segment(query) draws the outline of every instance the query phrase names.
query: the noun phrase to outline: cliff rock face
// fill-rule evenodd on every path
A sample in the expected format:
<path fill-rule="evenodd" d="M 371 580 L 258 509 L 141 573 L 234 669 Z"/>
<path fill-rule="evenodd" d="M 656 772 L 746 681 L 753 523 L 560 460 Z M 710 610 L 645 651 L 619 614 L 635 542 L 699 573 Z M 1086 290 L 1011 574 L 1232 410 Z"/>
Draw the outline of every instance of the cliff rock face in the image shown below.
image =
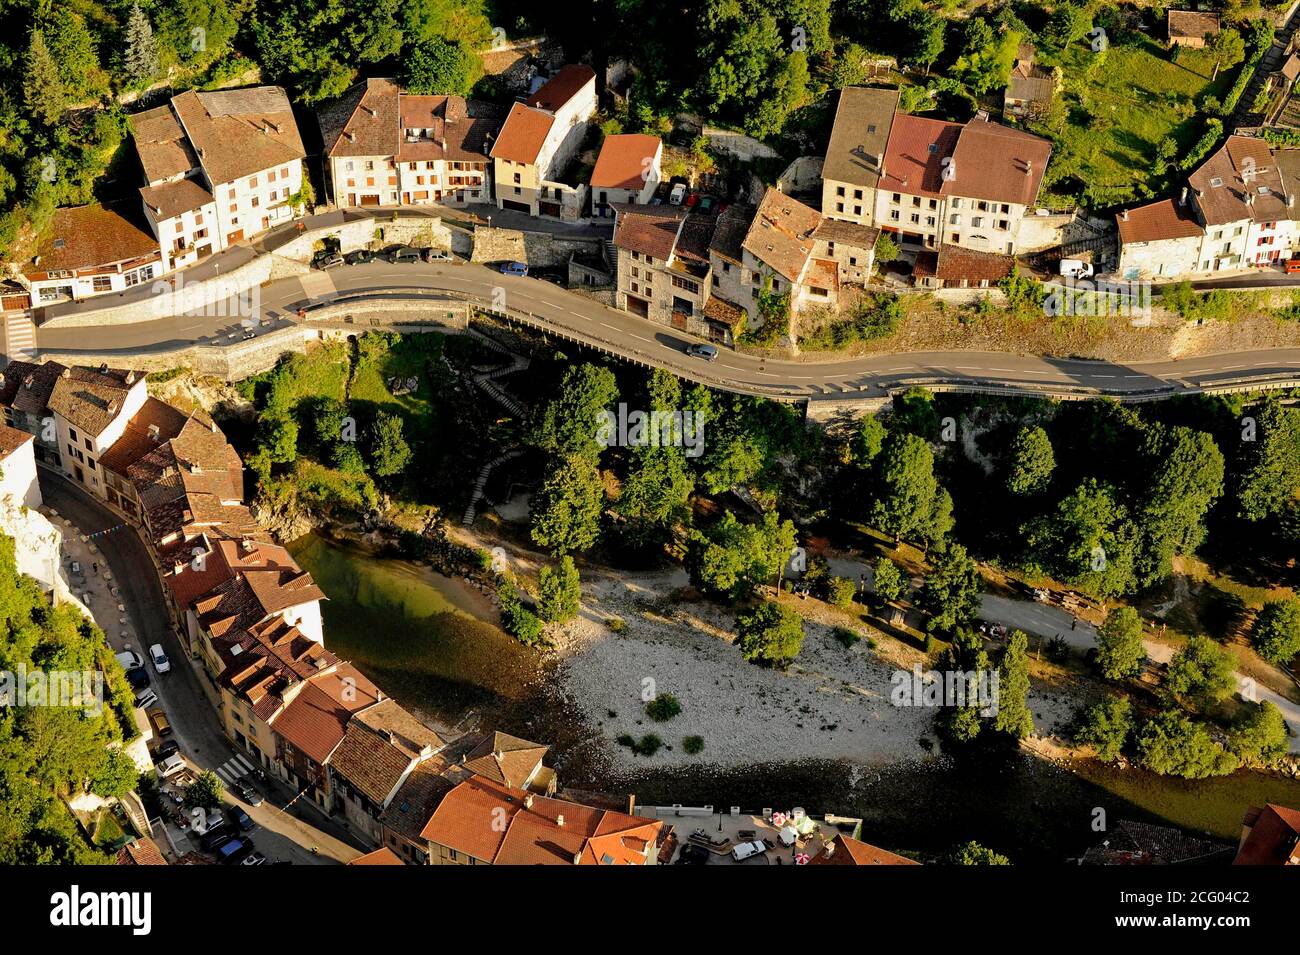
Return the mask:
<path fill-rule="evenodd" d="M 250 510 L 255 520 L 272 534 L 276 540 L 284 542 L 294 540 L 310 532 L 317 524 L 312 515 L 298 506 L 292 497 L 282 502 L 269 503 L 264 499 L 259 497 L 251 506 Z"/>

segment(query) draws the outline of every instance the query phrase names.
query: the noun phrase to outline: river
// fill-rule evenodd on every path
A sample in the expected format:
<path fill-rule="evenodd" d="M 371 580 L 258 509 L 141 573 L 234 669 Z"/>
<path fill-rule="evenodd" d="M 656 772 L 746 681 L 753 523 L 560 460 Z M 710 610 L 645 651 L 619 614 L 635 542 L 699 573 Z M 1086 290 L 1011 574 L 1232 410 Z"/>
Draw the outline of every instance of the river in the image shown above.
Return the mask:
<path fill-rule="evenodd" d="M 289 550 L 329 597 L 323 608 L 327 647 L 354 664 L 405 706 L 438 726 L 454 726 L 472 715 L 481 729 L 499 729 L 553 745 L 553 762 L 563 785 L 614 792 L 634 792 L 642 803 L 787 808 L 798 806 L 864 818 L 864 837 L 888 847 L 938 853 L 972 838 L 1025 863 L 1057 864 L 1106 838 L 1094 828 L 1098 807 L 1111 827 L 1119 819 L 1166 822 L 1235 842 L 1245 807 L 1267 801 L 1300 807 L 1300 781 L 1243 771 L 1221 779 L 1190 782 L 1078 760 L 1069 769 L 1019 752 L 983 751 L 966 759 L 940 759 L 869 770 L 844 762 L 792 762 L 733 769 L 704 765 L 681 770 L 648 769 L 634 776 L 612 774 L 601 754 L 602 744 L 551 686 L 552 660 L 517 643 L 497 626 L 490 603 L 472 587 L 410 562 L 376 557 L 360 549 L 313 534 L 291 544 Z"/>

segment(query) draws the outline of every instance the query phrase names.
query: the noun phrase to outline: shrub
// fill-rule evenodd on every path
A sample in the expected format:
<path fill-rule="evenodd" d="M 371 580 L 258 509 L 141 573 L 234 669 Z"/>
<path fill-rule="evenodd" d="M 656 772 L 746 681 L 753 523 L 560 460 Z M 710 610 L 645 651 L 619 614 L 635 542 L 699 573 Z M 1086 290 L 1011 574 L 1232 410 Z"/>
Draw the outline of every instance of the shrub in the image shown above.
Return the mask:
<path fill-rule="evenodd" d="M 606 619 L 606 624 L 610 631 L 616 633 L 621 633 L 625 631 L 626 627 L 626 623 L 622 618 L 614 617 Z"/>
<path fill-rule="evenodd" d="M 683 750 L 689 755 L 697 755 L 704 750 L 704 740 L 701 736 L 695 735 L 684 737 L 682 742 Z"/>
<path fill-rule="evenodd" d="M 844 577 L 832 577 L 828 583 L 827 588 L 827 599 L 837 607 L 847 610 L 852 607 L 856 593 L 856 586 L 851 579 Z"/>
<path fill-rule="evenodd" d="M 679 714 L 682 708 L 678 699 L 673 694 L 661 693 L 646 704 L 645 709 L 648 716 L 656 722 L 664 722 L 670 720 Z"/>
<path fill-rule="evenodd" d="M 860 634 L 849 628 L 837 626 L 832 631 L 832 636 L 842 644 L 845 648 L 850 648 L 862 639 Z"/>
<path fill-rule="evenodd" d="M 650 733 L 643 736 L 633 747 L 633 751 L 638 755 L 649 757 L 654 755 L 663 745 L 662 739 L 656 734 Z"/>

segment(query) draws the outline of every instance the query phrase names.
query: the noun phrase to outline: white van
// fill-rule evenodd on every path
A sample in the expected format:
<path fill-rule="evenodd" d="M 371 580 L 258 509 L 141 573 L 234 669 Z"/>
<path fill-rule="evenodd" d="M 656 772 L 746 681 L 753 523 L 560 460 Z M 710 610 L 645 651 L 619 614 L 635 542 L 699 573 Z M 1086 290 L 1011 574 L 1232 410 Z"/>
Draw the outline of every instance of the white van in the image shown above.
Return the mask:
<path fill-rule="evenodd" d="M 1060 275 L 1072 279 L 1079 279 L 1090 278 L 1095 274 L 1093 265 L 1077 259 L 1063 259 L 1060 263 Z"/>

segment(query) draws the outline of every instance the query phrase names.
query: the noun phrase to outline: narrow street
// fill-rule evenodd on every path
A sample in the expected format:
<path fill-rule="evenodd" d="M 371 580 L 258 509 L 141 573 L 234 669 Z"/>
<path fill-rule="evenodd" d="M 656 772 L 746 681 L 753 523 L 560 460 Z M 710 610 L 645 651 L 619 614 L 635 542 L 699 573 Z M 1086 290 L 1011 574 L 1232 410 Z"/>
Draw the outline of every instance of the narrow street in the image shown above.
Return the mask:
<path fill-rule="evenodd" d="M 127 623 L 123 625 L 102 596 L 91 601 L 91 609 L 116 653 L 127 645 L 146 658 L 148 647 L 160 642 L 173 666 L 161 676 L 150 668 L 151 686 L 157 692 L 182 753 L 196 769 L 216 771 L 227 788 L 232 780 L 249 775 L 255 757 L 237 751 L 226 738 L 201 683 L 202 678 L 170 626 L 170 616 L 152 559 L 137 532 L 109 509 L 63 477 L 42 466 L 39 476 L 44 503 L 86 535 L 118 528 L 93 541 L 99 554 L 91 553 L 83 542 L 65 535 L 65 550 L 82 562 L 83 569 L 103 575 L 106 563 Z M 255 808 L 226 793 L 227 799 L 240 805 L 257 824 L 251 838 L 269 862 L 286 861 L 296 864 L 325 864 L 350 861 L 362 852 L 358 844 L 342 827 L 309 805 L 296 803 L 285 809 L 294 796 L 278 784 L 248 779 L 267 799 Z M 171 826 L 168 832 L 182 854 L 197 846 L 187 845 L 188 837 Z"/>

